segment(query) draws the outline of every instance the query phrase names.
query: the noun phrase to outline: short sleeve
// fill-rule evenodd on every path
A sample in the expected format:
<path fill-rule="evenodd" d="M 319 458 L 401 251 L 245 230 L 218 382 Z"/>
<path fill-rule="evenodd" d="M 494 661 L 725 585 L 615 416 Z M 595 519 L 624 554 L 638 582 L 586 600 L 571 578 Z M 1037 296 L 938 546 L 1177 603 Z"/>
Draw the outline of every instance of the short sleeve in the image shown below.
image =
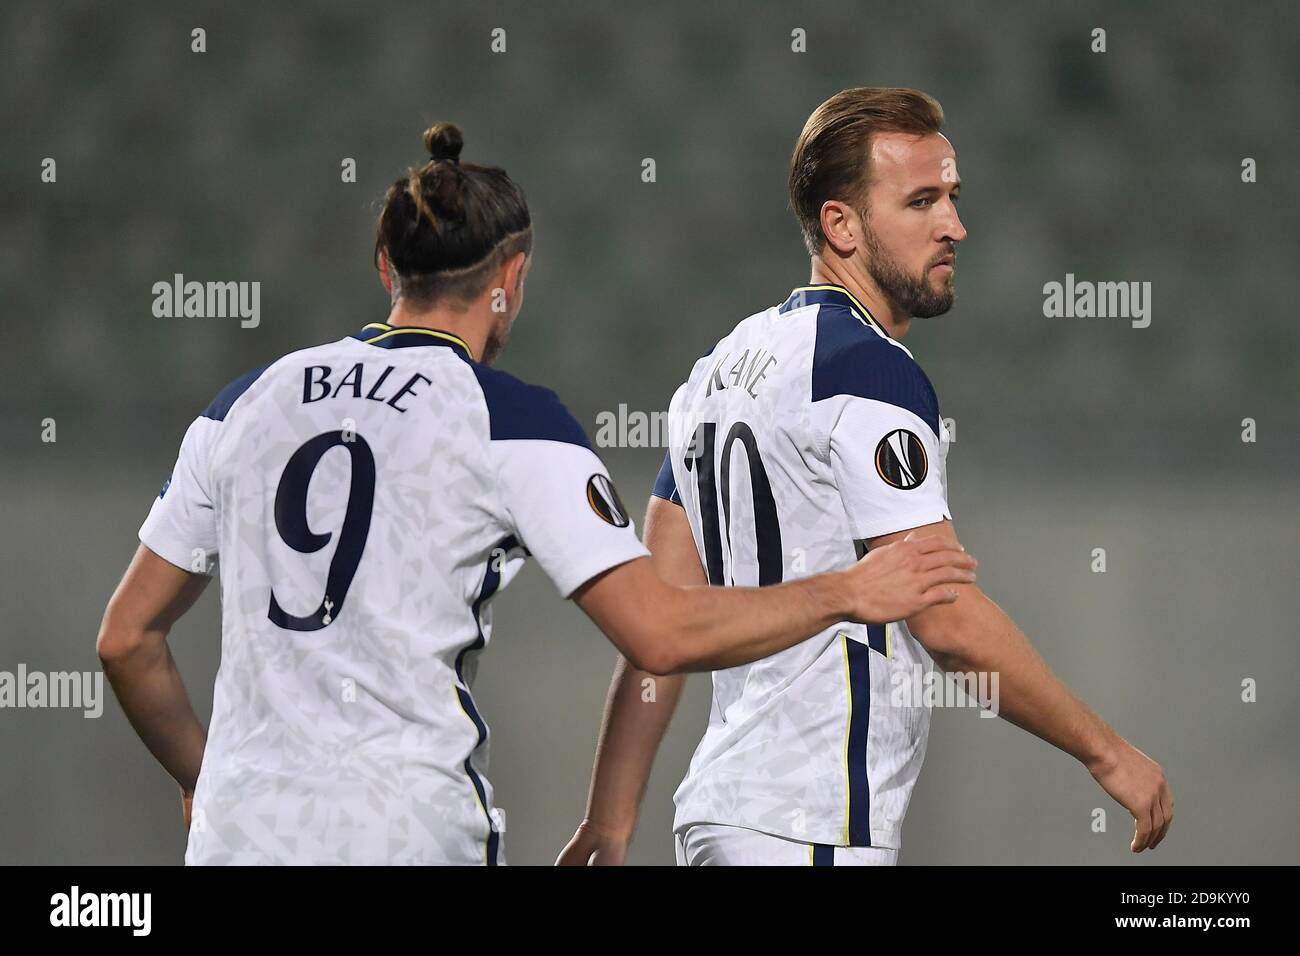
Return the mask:
<path fill-rule="evenodd" d="M 208 466 L 211 444 L 221 423 L 210 418 L 202 417 L 193 422 L 185 434 L 176 463 L 139 531 L 139 539 L 145 546 L 168 562 L 184 570 L 199 573 L 211 573 L 218 551 L 218 529 L 209 485 Z"/>
<path fill-rule="evenodd" d="M 602 461 L 591 448 L 580 425 L 552 392 L 525 384 L 503 374 L 476 367 L 487 401 L 491 423 L 491 448 L 502 498 L 515 534 L 566 598 L 590 579 L 624 562 L 648 555 Z"/>
<path fill-rule="evenodd" d="M 671 451 L 665 454 L 664 461 L 653 486 L 652 495 L 664 499 L 678 505 L 683 504 L 678 491 L 672 466 Z"/>
<path fill-rule="evenodd" d="M 847 400 L 830 435 L 830 460 L 854 537 L 862 540 L 941 521 L 951 517 L 946 498 L 941 439 L 911 412 L 884 402 L 862 399 Z"/>
<path fill-rule="evenodd" d="M 932 384 L 909 354 L 882 339 L 868 342 L 824 357 L 814 376 L 814 394 L 826 432 L 826 449 L 854 538 L 861 540 L 950 519 L 946 483 L 946 441 Z"/>

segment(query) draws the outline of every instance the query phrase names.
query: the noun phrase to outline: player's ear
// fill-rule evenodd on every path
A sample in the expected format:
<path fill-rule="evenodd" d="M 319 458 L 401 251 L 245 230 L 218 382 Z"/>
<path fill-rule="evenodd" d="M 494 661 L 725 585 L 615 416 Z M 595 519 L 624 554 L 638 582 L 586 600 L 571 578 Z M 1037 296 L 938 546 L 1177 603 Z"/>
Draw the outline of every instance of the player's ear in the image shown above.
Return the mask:
<path fill-rule="evenodd" d="M 834 250 L 842 255 L 850 255 L 856 250 L 862 227 L 859 215 L 847 204 L 837 200 L 828 200 L 822 204 L 820 212 L 820 225 L 827 242 Z"/>
<path fill-rule="evenodd" d="M 503 281 L 501 287 L 510 290 L 511 297 L 518 295 L 521 290 L 521 285 L 529 264 L 529 258 L 527 253 L 520 251 L 505 262 L 504 267 Z"/>
<path fill-rule="evenodd" d="M 381 252 L 376 257 L 376 263 L 380 276 L 381 281 L 386 291 L 391 297 L 392 291 L 392 282 L 389 270 L 388 257 Z"/>

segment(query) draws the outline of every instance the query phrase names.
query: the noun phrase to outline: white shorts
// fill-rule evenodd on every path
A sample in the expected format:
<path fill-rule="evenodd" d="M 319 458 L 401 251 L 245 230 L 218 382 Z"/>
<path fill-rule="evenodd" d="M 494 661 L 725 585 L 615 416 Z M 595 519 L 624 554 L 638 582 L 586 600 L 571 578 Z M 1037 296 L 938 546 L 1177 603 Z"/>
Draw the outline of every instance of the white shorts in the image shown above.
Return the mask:
<path fill-rule="evenodd" d="M 897 863 L 898 849 L 867 847 L 843 847 L 807 843 L 742 827 L 710 824 L 688 826 L 674 834 L 677 866 L 805 866 L 812 865 L 835 866 L 891 866 Z"/>

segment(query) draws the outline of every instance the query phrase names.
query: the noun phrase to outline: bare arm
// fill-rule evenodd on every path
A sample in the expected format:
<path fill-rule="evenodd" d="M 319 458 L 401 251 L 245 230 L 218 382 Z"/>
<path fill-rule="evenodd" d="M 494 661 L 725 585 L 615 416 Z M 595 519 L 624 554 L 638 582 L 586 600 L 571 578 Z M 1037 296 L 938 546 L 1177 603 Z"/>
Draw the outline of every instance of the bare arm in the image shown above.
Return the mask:
<path fill-rule="evenodd" d="M 195 602 L 210 578 L 187 572 L 162 559 L 141 544 L 106 609 L 97 640 L 98 656 L 125 714 L 149 750 L 178 783 L 186 796 L 192 795 L 198 776 L 206 740 L 205 730 L 194 713 L 166 641 L 170 628 Z"/>
<path fill-rule="evenodd" d="M 1136 852 L 1160 844 L 1173 818 L 1173 797 L 1160 767 L 1122 738 L 1057 678 L 1013 621 L 973 584 L 956 584 L 960 599 L 952 604 L 929 607 L 907 617 L 908 627 L 944 671 L 997 673 L 999 715 L 1081 761 L 1100 785 L 1133 814 L 1137 826 L 1132 848 Z M 916 529 L 911 533 L 936 534 L 956 542 L 952 524 L 946 521 Z M 872 539 L 872 547 L 898 540 L 904 532 Z"/>
<path fill-rule="evenodd" d="M 677 706 L 686 675 L 657 676 L 632 666 L 623 655 L 618 656 L 598 737 L 586 813 L 574 837 L 560 854 L 556 865 L 622 865 L 632 837 L 656 753 Z M 665 583 L 682 586 L 705 586 L 707 582 L 683 508 L 657 497 L 652 497 L 646 513 L 644 539 L 654 568 Z"/>
<path fill-rule="evenodd" d="M 636 668 L 661 674 L 728 668 L 768 657 L 842 621 L 880 623 L 903 618 L 921 608 L 957 599 L 952 584 L 973 582 L 975 561 L 956 544 L 917 534 L 869 554 L 850 569 L 760 588 L 679 586 L 663 581 L 649 557 L 628 561 L 597 576 L 574 592 L 573 599 Z"/>

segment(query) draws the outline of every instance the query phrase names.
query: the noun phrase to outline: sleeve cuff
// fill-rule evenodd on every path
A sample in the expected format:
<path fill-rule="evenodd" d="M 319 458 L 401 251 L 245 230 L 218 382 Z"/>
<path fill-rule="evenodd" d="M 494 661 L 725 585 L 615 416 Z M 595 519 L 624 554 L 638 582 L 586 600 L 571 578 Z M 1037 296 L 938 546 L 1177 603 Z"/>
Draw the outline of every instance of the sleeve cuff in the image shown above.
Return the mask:
<path fill-rule="evenodd" d="M 947 509 L 928 508 L 905 514 L 891 514 L 878 520 L 854 528 L 854 537 L 859 540 L 864 540 L 940 522 L 944 520 L 951 520 L 951 515 Z"/>
<path fill-rule="evenodd" d="M 573 564 L 562 577 L 552 578 L 561 596 L 567 599 L 578 589 L 595 577 L 615 567 L 636 559 L 649 556 L 649 551 L 633 536 L 635 544 L 616 550 L 608 550 L 585 561 Z"/>

